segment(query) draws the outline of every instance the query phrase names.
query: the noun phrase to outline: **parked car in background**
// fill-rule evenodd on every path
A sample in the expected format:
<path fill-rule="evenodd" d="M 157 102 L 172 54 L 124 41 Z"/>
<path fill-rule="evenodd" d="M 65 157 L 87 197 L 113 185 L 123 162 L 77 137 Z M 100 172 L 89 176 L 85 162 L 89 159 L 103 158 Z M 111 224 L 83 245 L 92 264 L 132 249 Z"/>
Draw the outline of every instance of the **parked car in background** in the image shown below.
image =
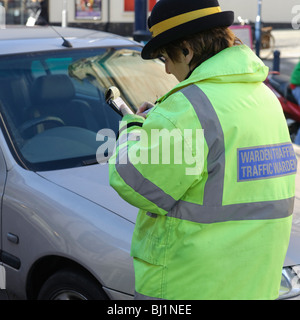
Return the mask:
<path fill-rule="evenodd" d="M 111 86 L 118 87 L 124 100 L 134 110 L 144 101 L 154 101 L 176 84 L 176 79 L 165 73 L 161 60 L 145 61 L 140 58 L 141 45 L 131 40 L 107 33 L 83 29 L 36 27 L 8 27 L 0 31 L 0 193 L 1 197 L 0 226 L 0 289 L 5 289 L 10 299 L 82 300 L 97 299 L 132 299 L 134 292 L 134 275 L 132 261 L 130 257 L 130 243 L 136 217 L 137 209 L 122 200 L 109 185 L 107 160 L 111 154 L 105 148 L 108 138 L 101 133 L 103 129 L 108 129 L 116 135 L 121 117 L 106 104 L 104 94 L 106 89 Z M 300 264 L 299 239 L 299 209 L 297 209 L 290 246 L 283 272 L 281 293 L 283 298 L 295 297 L 300 294 L 297 269 Z M 99 154 L 99 148 L 106 151 Z"/>

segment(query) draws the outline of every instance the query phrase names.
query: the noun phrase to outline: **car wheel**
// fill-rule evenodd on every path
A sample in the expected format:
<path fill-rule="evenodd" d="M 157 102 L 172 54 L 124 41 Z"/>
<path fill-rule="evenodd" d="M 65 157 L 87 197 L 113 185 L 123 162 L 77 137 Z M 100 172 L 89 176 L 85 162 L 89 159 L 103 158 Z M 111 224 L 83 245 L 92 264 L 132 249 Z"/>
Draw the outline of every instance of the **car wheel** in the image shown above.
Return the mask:
<path fill-rule="evenodd" d="M 108 299 L 101 287 L 92 277 L 80 271 L 75 271 L 71 269 L 64 269 L 57 272 L 48 278 L 43 285 L 38 295 L 38 300 L 106 300 Z"/>

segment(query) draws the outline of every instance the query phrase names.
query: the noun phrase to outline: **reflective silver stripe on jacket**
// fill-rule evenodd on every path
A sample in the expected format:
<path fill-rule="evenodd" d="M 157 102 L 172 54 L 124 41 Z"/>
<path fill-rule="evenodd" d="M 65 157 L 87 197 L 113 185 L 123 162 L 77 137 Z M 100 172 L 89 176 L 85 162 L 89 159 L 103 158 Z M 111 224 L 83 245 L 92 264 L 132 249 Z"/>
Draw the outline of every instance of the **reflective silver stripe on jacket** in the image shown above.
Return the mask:
<path fill-rule="evenodd" d="M 294 203 L 294 197 L 286 199 L 274 201 L 267 201 L 252 203 L 246 203 L 227 205 L 222 206 L 225 165 L 225 148 L 223 131 L 217 115 L 211 103 L 201 89 L 194 84 L 185 88 L 181 91 L 192 105 L 204 130 L 204 134 L 209 150 L 207 161 L 208 178 L 205 187 L 204 192 L 203 205 L 196 204 L 183 201 L 179 201 L 176 205 L 167 215 L 173 217 L 194 222 L 203 223 L 211 223 L 241 220 L 259 220 L 283 218 L 292 214 Z"/>
<path fill-rule="evenodd" d="M 196 113 L 204 131 L 204 135 L 209 151 L 207 159 L 207 164 L 208 178 L 205 185 L 203 202 L 205 206 L 222 206 L 223 188 L 225 165 L 225 148 L 223 131 L 217 115 L 210 101 L 201 89 L 195 85 L 191 85 L 181 90 L 181 91 L 192 105 Z"/>
<path fill-rule="evenodd" d="M 294 197 L 275 201 L 270 201 L 250 203 L 246 203 L 227 205 L 218 207 L 201 205 L 183 201 L 179 201 L 173 209 L 167 214 L 168 216 L 199 223 L 208 224 L 227 221 L 250 220 L 258 220 L 277 219 L 287 217 L 292 214 L 294 205 Z"/>
<path fill-rule="evenodd" d="M 124 181 L 137 192 L 161 208 L 168 212 L 168 216 L 190 221 L 201 223 L 211 223 L 240 220 L 259 220 L 283 218 L 292 214 L 294 201 L 294 197 L 288 199 L 250 203 L 246 203 L 227 205 L 222 205 L 225 164 L 225 148 L 223 131 L 217 115 L 212 105 L 202 90 L 194 84 L 181 90 L 181 91 L 192 105 L 204 130 L 204 136 L 208 146 L 209 150 L 207 161 L 208 178 L 205 185 L 203 201 L 203 205 L 196 204 L 183 201 L 177 201 L 157 186 L 143 176 L 128 159 L 128 146 L 123 147 L 119 151 L 117 159 L 116 170 Z M 132 137 L 134 141 L 137 137 Z"/>
<path fill-rule="evenodd" d="M 156 205 L 160 208 L 166 211 L 170 211 L 176 203 L 175 199 L 166 193 L 160 188 L 144 177 L 135 167 L 130 161 L 128 157 L 128 152 L 129 146 L 127 145 L 120 149 L 117 158 L 116 169 L 121 178 L 134 190 L 147 199 Z"/>

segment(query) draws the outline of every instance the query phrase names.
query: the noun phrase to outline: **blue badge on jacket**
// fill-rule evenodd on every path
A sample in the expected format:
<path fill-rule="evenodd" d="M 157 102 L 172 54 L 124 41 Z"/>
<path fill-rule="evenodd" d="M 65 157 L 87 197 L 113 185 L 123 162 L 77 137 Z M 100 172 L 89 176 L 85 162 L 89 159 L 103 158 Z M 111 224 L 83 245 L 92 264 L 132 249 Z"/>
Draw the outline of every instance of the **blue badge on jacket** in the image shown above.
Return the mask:
<path fill-rule="evenodd" d="M 297 161 L 293 147 L 291 143 L 286 143 L 284 144 L 278 144 L 263 146 L 259 146 L 248 148 L 241 148 L 237 150 L 238 162 L 238 181 L 248 181 L 252 180 L 272 178 L 296 173 L 297 169 Z"/>

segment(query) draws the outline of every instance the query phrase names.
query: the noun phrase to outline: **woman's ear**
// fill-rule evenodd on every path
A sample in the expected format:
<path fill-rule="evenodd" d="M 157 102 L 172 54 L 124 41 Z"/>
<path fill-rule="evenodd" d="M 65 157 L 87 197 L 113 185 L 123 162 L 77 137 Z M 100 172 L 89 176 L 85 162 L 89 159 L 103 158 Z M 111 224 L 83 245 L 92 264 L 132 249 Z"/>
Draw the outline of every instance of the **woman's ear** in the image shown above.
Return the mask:
<path fill-rule="evenodd" d="M 182 52 L 185 57 L 189 54 L 189 50 L 187 48 L 183 48 L 182 51 Z"/>
<path fill-rule="evenodd" d="M 194 55 L 194 53 L 191 47 L 187 41 L 184 41 L 183 44 L 182 52 L 184 56 L 185 61 L 188 65 L 190 63 Z"/>

